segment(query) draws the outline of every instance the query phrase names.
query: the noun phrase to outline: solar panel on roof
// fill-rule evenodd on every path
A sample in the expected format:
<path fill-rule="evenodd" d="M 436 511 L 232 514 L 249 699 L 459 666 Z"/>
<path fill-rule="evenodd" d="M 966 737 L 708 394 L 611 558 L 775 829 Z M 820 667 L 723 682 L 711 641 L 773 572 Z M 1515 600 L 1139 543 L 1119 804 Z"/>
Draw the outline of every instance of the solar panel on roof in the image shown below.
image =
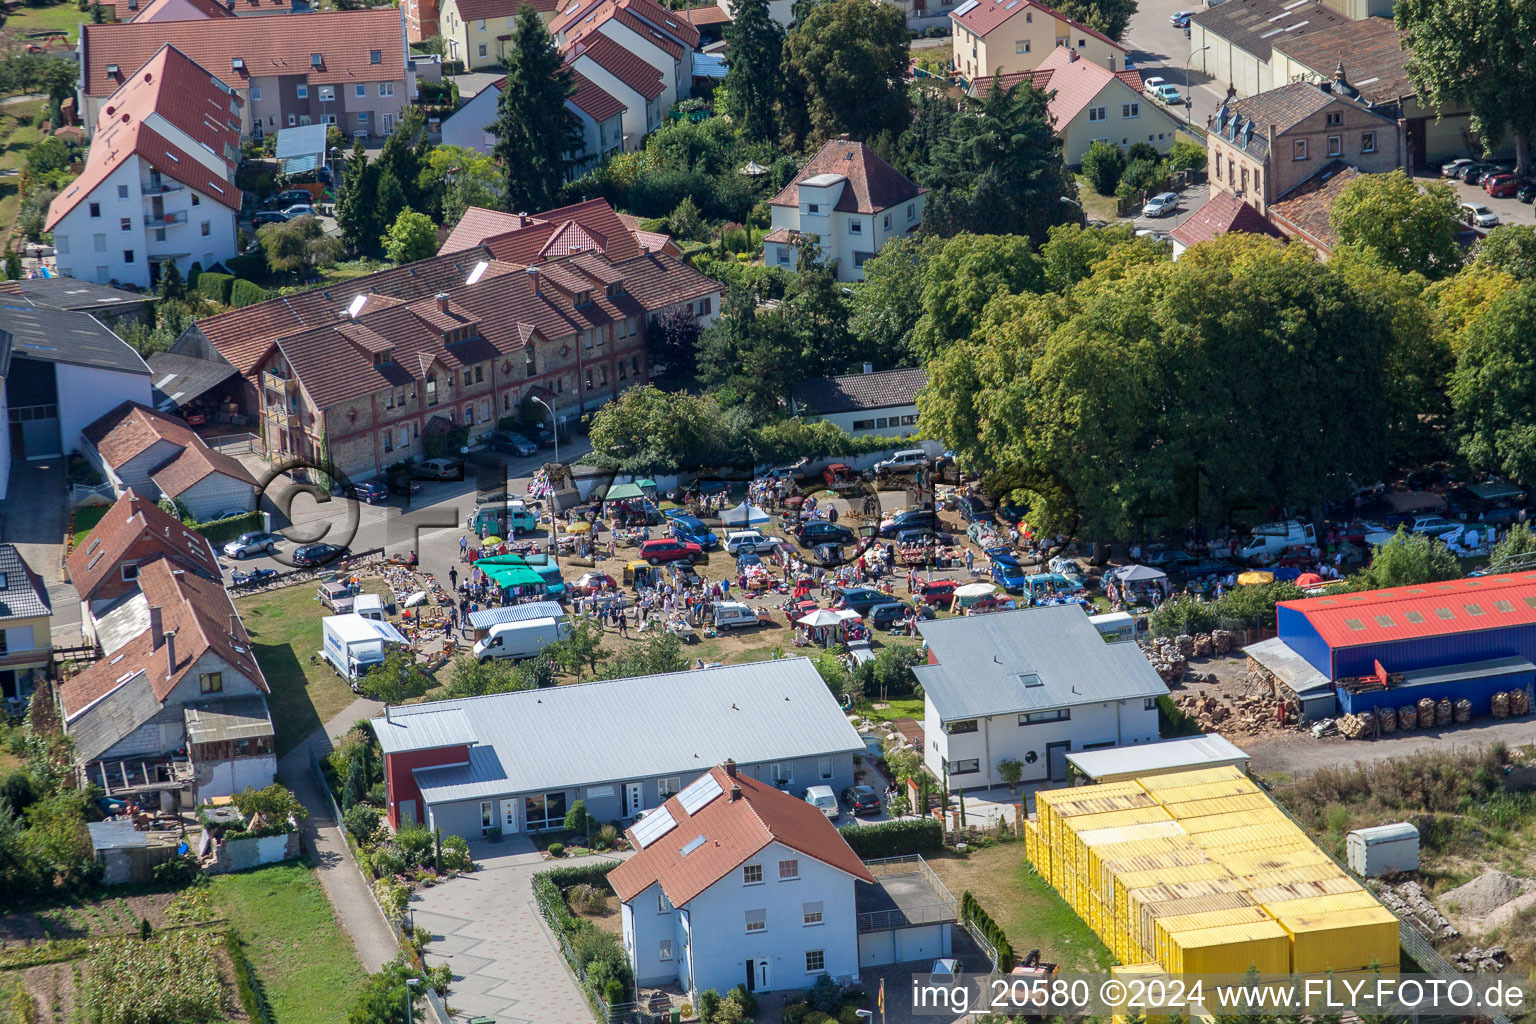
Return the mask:
<path fill-rule="evenodd" d="M 705 774 L 682 791 L 677 798 L 690 816 L 696 814 L 712 800 L 723 793 L 721 786 L 711 774 Z"/>
<path fill-rule="evenodd" d="M 631 830 L 637 843 L 644 849 L 675 828 L 676 822 L 669 811 L 663 807 L 653 811 L 634 825 Z"/>
<path fill-rule="evenodd" d="M 953 12 L 953 16 L 963 16 L 976 8 L 979 4 L 979 0 L 967 0 Z"/>
<path fill-rule="evenodd" d="M 698 848 L 706 843 L 706 837 L 700 834 L 680 849 L 681 856 L 685 857 Z"/>

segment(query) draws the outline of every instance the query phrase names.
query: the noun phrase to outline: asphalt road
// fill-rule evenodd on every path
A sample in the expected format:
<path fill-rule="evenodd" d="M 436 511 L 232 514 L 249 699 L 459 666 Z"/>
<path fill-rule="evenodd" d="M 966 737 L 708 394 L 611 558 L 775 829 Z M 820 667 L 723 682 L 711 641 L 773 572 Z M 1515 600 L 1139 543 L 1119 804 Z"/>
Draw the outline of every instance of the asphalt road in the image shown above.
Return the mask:
<path fill-rule="evenodd" d="M 1172 26 L 1169 19 L 1174 12 L 1184 10 L 1198 11 L 1202 6 L 1193 0 L 1140 0 L 1138 10 L 1131 20 L 1125 37 L 1130 59 L 1145 77 L 1161 77 L 1184 93 L 1194 98 L 1186 118 L 1203 127 L 1206 119 L 1218 107 L 1225 96 L 1225 83 L 1215 83 L 1197 70 L 1185 71 L 1191 45 L 1183 29 Z"/>

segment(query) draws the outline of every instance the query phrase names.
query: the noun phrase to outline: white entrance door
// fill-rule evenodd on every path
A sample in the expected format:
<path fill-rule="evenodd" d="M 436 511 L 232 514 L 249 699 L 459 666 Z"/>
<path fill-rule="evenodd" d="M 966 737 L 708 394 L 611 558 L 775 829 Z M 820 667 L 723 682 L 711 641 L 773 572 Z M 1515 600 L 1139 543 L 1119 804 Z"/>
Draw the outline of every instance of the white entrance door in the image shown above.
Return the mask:
<path fill-rule="evenodd" d="M 503 833 L 509 835 L 518 832 L 517 819 L 517 801 L 513 799 L 505 799 L 500 801 Z"/>
<path fill-rule="evenodd" d="M 761 957 L 756 960 L 756 980 L 755 991 L 770 991 L 769 975 L 770 963 L 769 958 Z"/>
<path fill-rule="evenodd" d="M 628 815 L 632 817 L 645 809 L 644 802 L 644 791 L 642 783 L 635 782 L 627 784 L 627 801 Z"/>

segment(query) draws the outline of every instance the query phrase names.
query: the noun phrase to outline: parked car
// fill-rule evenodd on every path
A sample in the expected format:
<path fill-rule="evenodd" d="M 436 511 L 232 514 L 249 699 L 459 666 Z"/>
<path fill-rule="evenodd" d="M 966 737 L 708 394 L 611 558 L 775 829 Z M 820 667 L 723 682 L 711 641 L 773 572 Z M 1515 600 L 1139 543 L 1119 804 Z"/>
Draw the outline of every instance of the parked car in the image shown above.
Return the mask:
<path fill-rule="evenodd" d="M 924 604 L 931 605 L 948 604 L 953 598 L 954 592 L 961 584 L 956 580 L 948 579 L 920 582 L 918 589 L 918 596 Z"/>
<path fill-rule="evenodd" d="M 492 493 L 476 496 L 475 502 L 477 506 L 492 504 L 504 504 L 515 501 L 523 501 L 525 496 L 505 491 L 501 491 Z"/>
<path fill-rule="evenodd" d="M 821 785 L 808 787 L 805 796 L 805 801 L 818 809 L 827 819 L 835 821 L 840 815 L 841 811 L 836 794 L 829 786 Z"/>
<path fill-rule="evenodd" d="M 1155 196 L 1146 203 L 1142 211 L 1144 216 L 1151 217 L 1161 217 L 1176 210 L 1179 205 L 1179 196 L 1172 192 L 1165 192 Z"/>
<path fill-rule="evenodd" d="M 1183 29 L 1188 28 L 1194 12 L 1186 10 L 1181 10 L 1173 13 L 1170 17 L 1170 24 L 1174 27 Z"/>
<path fill-rule="evenodd" d="M 358 499 L 370 504 L 377 504 L 387 500 L 389 492 L 387 487 L 383 482 L 375 480 L 365 480 L 356 484 L 354 489 Z"/>
<path fill-rule="evenodd" d="M 662 538 L 644 542 L 639 549 L 639 556 L 653 565 L 659 565 L 665 562 L 682 561 L 694 562 L 704 560 L 706 556 L 698 544 L 679 541 L 673 538 Z"/>
<path fill-rule="evenodd" d="M 736 628 L 752 628 L 762 624 L 762 620 L 758 618 L 756 611 L 746 604 L 736 601 L 721 601 L 713 604 L 712 621 L 715 628 L 723 633 Z"/>
<path fill-rule="evenodd" d="M 1460 179 L 1466 183 L 1474 185 L 1480 184 L 1483 178 L 1502 169 L 1497 165 L 1486 163 L 1476 163 L 1462 170 L 1459 174 Z"/>
<path fill-rule="evenodd" d="M 1513 173 L 1501 172 L 1488 175 L 1483 179 L 1481 184 L 1483 189 L 1489 196 L 1497 198 L 1514 196 L 1519 186 L 1519 181 Z"/>
<path fill-rule="evenodd" d="M 891 458 L 878 461 L 873 468 L 876 475 L 880 476 L 895 473 L 909 472 L 927 464 L 928 460 L 926 452 L 921 449 L 909 449 L 894 453 Z"/>
<path fill-rule="evenodd" d="M 258 228 L 266 224 L 277 223 L 283 223 L 290 219 L 284 212 L 278 211 L 263 211 L 255 213 L 252 219 L 253 226 Z"/>
<path fill-rule="evenodd" d="M 1462 219 L 1467 223 L 1480 227 L 1489 228 L 1496 226 L 1500 223 L 1498 215 L 1481 203 L 1471 202 L 1465 202 L 1460 205 Z"/>
<path fill-rule="evenodd" d="M 867 588 L 847 588 L 834 592 L 844 607 L 854 611 L 863 616 L 868 615 L 873 606 L 891 601 L 890 595 L 878 590 Z"/>
<path fill-rule="evenodd" d="M 1182 549 L 1174 548 L 1147 553 L 1142 560 L 1142 564 L 1169 572 L 1177 571 L 1180 567 L 1199 561 L 1197 557 Z"/>
<path fill-rule="evenodd" d="M 617 584 L 613 577 L 605 573 L 597 572 L 586 572 L 570 585 L 574 593 L 584 596 L 605 590 L 613 590 L 617 588 Z"/>
<path fill-rule="evenodd" d="M 1156 99 L 1169 106 L 1180 106 L 1185 104 L 1184 98 L 1175 86 L 1165 83 L 1156 87 L 1152 94 Z"/>
<path fill-rule="evenodd" d="M 282 210 L 286 217 L 290 220 L 305 216 L 316 216 L 316 212 L 313 206 L 306 202 L 287 207 Z"/>
<path fill-rule="evenodd" d="M 295 205 L 312 205 L 313 197 L 310 192 L 302 189 L 289 189 L 281 192 L 265 201 L 264 205 L 267 209 L 278 210 L 284 210 Z"/>
<path fill-rule="evenodd" d="M 851 529 L 840 524 L 835 524 L 822 520 L 812 520 L 802 525 L 796 532 L 796 539 L 801 546 L 809 548 L 825 544 L 852 544 L 856 542 L 856 536 Z"/>
<path fill-rule="evenodd" d="M 531 440 L 519 433 L 508 431 L 499 431 L 491 435 L 488 443 L 492 450 L 513 454 L 523 457 L 531 456 L 537 453 L 537 447 Z"/>
<path fill-rule="evenodd" d="M 847 805 L 851 814 L 855 816 L 862 814 L 879 814 L 881 810 L 881 804 L 880 797 L 872 787 L 864 785 L 855 785 L 843 790 L 842 799 Z"/>
<path fill-rule="evenodd" d="M 217 511 L 202 521 L 210 523 L 248 514 L 251 510 L 247 508 L 228 508 Z"/>
<path fill-rule="evenodd" d="M 909 609 L 907 605 L 897 601 L 887 600 L 872 606 L 863 616 L 872 629 L 893 629 L 907 617 Z"/>
<path fill-rule="evenodd" d="M 1409 532 L 1434 537 L 1447 533 L 1459 528 L 1460 524 L 1449 520 L 1439 515 L 1423 515 L 1414 517 L 1413 521 L 1409 528 Z"/>
<path fill-rule="evenodd" d="M 993 516 L 983 500 L 979 496 L 971 495 L 962 495 L 956 499 L 957 510 L 965 521 L 970 522 L 991 520 Z"/>
<path fill-rule="evenodd" d="M 347 547 L 326 543 L 314 543 L 300 546 L 292 554 L 293 564 L 298 567 L 315 567 L 331 563 L 349 555 Z"/>
<path fill-rule="evenodd" d="M 1231 563 L 1215 559 L 1205 558 L 1199 558 L 1192 562 L 1184 564 L 1176 570 L 1178 574 L 1189 580 L 1208 578 L 1212 576 L 1225 575 L 1240 570 Z"/>
<path fill-rule="evenodd" d="M 1027 575 L 1022 564 L 1015 553 L 1007 547 L 995 547 L 984 550 L 991 563 L 990 571 L 991 577 L 994 582 L 1010 593 L 1018 593 L 1023 589 Z"/>
<path fill-rule="evenodd" d="M 1467 166 L 1477 162 L 1471 158 L 1457 158 L 1442 165 L 1440 169 L 1440 173 L 1441 177 L 1449 178 L 1457 176 L 1458 173 Z"/>
<path fill-rule="evenodd" d="M 462 463 L 447 458 L 433 458 L 425 461 L 414 468 L 414 475 L 420 479 L 443 480 L 458 480 L 463 478 L 463 467 Z"/>
<path fill-rule="evenodd" d="M 224 546 L 223 551 L 226 556 L 237 559 L 241 559 L 255 555 L 264 554 L 271 555 L 275 553 L 278 542 L 283 538 L 264 531 L 252 531 L 241 535 Z"/>
<path fill-rule="evenodd" d="M 1527 180 L 1520 183 L 1517 188 L 1515 194 L 1515 198 L 1522 203 L 1532 203 L 1536 198 L 1536 181 Z"/>

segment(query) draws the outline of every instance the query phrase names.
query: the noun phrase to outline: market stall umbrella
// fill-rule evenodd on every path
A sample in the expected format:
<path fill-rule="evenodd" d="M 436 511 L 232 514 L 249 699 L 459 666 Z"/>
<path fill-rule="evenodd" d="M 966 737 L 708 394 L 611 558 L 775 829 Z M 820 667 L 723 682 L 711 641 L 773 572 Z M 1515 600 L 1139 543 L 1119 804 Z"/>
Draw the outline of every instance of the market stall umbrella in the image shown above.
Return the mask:
<path fill-rule="evenodd" d="M 585 534 L 591 532 L 592 526 L 589 522 L 583 521 L 576 521 L 568 525 L 565 532 L 572 534 Z"/>
<path fill-rule="evenodd" d="M 1322 577 L 1315 573 L 1304 573 L 1295 579 L 1295 584 L 1300 587 L 1312 586 L 1320 584 L 1324 582 Z"/>
<path fill-rule="evenodd" d="M 954 596 L 960 598 L 976 598 L 988 596 L 995 593 L 997 589 L 996 584 L 981 582 L 977 582 L 960 586 L 954 592 Z"/>
<path fill-rule="evenodd" d="M 1273 582 L 1275 577 L 1273 572 L 1265 571 L 1247 571 L 1237 576 L 1237 583 L 1241 585 L 1254 585 L 1267 584 Z"/>
<path fill-rule="evenodd" d="M 498 545 L 503 542 L 503 539 L 495 535 L 491 535 L 484 538 L 481 542 L 483 546 L 491 546 Z"/>
<path fill-rule="evenodd" d="M 734 508 L 722 512 L 719 517 L 725 526 L 751 526 L 769 522 L 771 518 L 770 514 L 758 507 L 747 502 L 744 502 Z"/>
<path fill-rule="evenodd" d="M 405 608 L 411 608 L 423 604 L 427 601 L 428 597 L 425 591 L 416 591 L 405 598 L 401 605 Z"/>
<path fill-rule="evenodd" d="M 812 627 L 826 627 L 835 626 L 843 621 L 843 617 L 836 611 L 822 608 L 815 611 L 797 620 L 797 624 Z"/>
<path fill-rule="evenodd" d="M 1117 581 L 1124 584 L 1140 584 L 1166 581 L 1167 577 L 1165 572 L 1145 565 L 1133 564 L 1124 567 L 1116 571 L 1114 575 Z"/>

